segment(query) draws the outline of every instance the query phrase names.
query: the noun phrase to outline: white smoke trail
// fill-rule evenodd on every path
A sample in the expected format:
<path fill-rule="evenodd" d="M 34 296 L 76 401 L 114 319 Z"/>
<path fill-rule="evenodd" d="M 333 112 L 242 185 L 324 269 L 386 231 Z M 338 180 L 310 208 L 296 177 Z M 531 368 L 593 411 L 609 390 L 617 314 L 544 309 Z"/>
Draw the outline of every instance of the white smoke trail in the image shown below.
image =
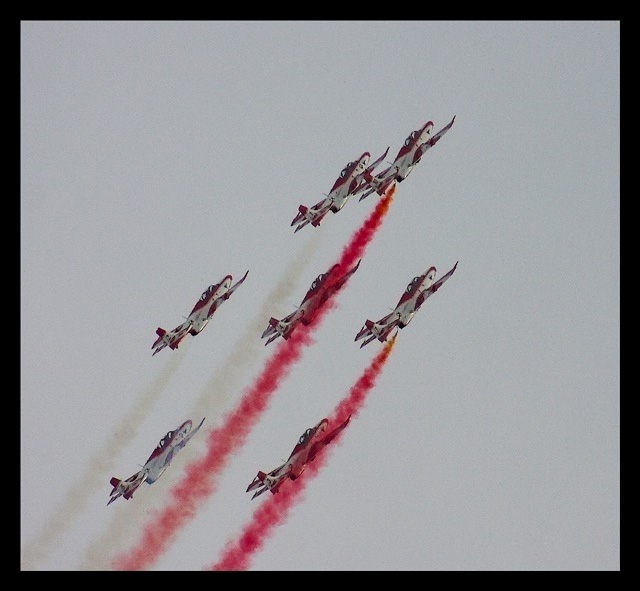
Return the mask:
<path fill-rule="evenodd" d="M 264 347 L 264 341 L 259 338 L 273 312 L 284 301 L 290 298 L 308 260 L 317 249 L 324 234 L 318 226 L 304 244 L 292 262 L 287 267 L 285 274 L 267 296 L 257 315 L 242 336 L 238 339 L 225 362 L 215 371 L 204 387 L 189 416 L 195 421 L 199 421 L 203 416 L 207 417 L 206 423 L 210 426 L 222 415 L 222 410 L 230 398 L 242 374 L 253 360 L 259 358 L 259 353 Z M 181 475 L 175 468 L 168 479 L 170 471 L 166 472 L 162 480 L 150 487 L 142 487 L 146 490 L 143 497 L 136 496 L 137 503 L 132 502 L 120 507 L 112 522 L 102 536 L 90 545 L 78 570 L 109 570 L 113 552 L 108 551 L 116 539 L 123 546 L 134 542 L 147 515 L 145 508 L 156 506 L 162 493 Z M 180 465 L 187 465 L 195 456 L 198 448 L 195 439 L 180 452 Z"/>
<path fill-rule="evenodd" d="M 143 422 L 153 404 L 169 383 L 183 360 L 188 347 L 183 346 L 175 351 L 170 357 L 169 361 L 159 375 L 141 395 L 131 411 L 127 412 L 125 421 L 118 428 L 116 437 L 111 441 L 88 462 L 86 471 L 70 489 L 62 504 L 44 526 L 40 535 L 25 547 L 21 561 L 21 570 L 35 570 L 48 556 L 58 538 L 69 529 L 86 505 L 89 498 L 104 487 L 114 467 L 114 461 L 118 456 L 135 438 L 137 426 Z"/>

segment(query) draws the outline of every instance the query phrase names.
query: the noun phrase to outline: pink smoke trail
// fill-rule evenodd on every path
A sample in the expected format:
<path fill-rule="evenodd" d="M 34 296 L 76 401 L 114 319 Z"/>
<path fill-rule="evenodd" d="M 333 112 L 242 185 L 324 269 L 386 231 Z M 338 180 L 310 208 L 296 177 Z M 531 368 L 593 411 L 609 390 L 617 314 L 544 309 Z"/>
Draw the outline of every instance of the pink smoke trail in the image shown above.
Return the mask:
<path fill-rule="evenodd" d="M 262 547 L 275 528 L 283 523 L 296 501 L 302 498 L 302 494 L 309 481 L 317 475 L 328 458 L 325 447 L 295 482 L 288 481 L 283 484 L 277 494 L 269 496 L 255 511 L 251 520 L 244 528 L 237 540 L 227 543 L 219 560 L 205 570 L 246 570 L 249 566 L 250 560 Z M 341 424 L 350 416 L 356 416 L 363 405 L 367 395 L 375 384 L 393 347 L 395 340 L 395 335 L 376 356 L 351 389 L 347 397 L 338 404 L 329 418 L 329 424 L 335 426 Z M 336 442 L 341 438 L 344 431 L 337 435 Z"/>

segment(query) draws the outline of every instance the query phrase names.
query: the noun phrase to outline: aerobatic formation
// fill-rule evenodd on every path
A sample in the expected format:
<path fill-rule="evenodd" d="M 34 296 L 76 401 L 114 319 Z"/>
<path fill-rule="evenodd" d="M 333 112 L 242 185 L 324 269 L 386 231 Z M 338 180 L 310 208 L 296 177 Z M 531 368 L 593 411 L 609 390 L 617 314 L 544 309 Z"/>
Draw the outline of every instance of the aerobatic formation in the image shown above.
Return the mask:
<path fill-rule="evenodd" d="M 403 182 L 422 158 L 451 128 L 456 116 L 436 134 L 432 120 L 411 132 L 389 166 L 376 174 L 375 170 L 388 155 L 389 146 L 376 161 L 370 162 L 370 153 L 366 152 L 345 166 L 325 198 L 312 206 L 299 205 L 298 212 L 291 223 L 295 233 L 308 224 L 317 227 L 329 212 L 338 213 L 352 196 L 360 194 L 360 202 L 374 192 L 381 196 L 376 213 L 386 199 L 383 211 L 377 214 L 376 227 L 382 219 L 397 183 Z M 343 255 L 341 261 L 317 276 L 296 310 L 279 320 L 271 316 L 260 338 L 266 339 L 265 346 L 282 336 L 281 355 L 287 346 L 292 352 L 287 354 L 292 361 L 298 358 L 297 348 L 308 342 L 302 333 L 291 339 L 298 325 L 309 326 L 321 312 L 326 315 L 327 301 L 346 284 L 358 269 L 362 261 L 363 245 L 355 246 L 359 236 L 372 222 L 372 214 L 354 236 L 349 256 Z M 269 472 L 258 471 L 246 492 L 255 491 L 252 500 L 269 490 L 274 496 L 287 481 L 287 487 L 297 486 L 295 482 L 321 451 L 345 429 L 358 407 L 352 391 L 347 413 L 343 408 L 304 431 L 286 462 Z M 368 319 L 355 337 L 361 348 L 376 339 L 385 346 L 373 361 L 378 373 L 390 351 L 398 331 L 406 327 L 426 300 L 452 276 L 457 267 L 457 263 L 438 280 L 434 266 L 411 280 L 393 310 L 375 322 Z M 140 470 L 125 480 L 112 476 L 109 504 L 122 496 L 129 501 L 142 483 L 152 484 L 164 473 L 177 453 L 198 432 L 205 418 L 194 429 L 189 419 L 163 437 Z M 210 285 L 203 293 L 184 322 L 169 332 L 159 326 L 156 331 L 157 338 L 152 346 L 154 355 L 166 347 L 176 350 L 187 334 L 198 335 L 207 325 L 221 304 L 228 299 L 247 278 L 248 271 L 234 285 L 232 275 L 227 275 L 218 283 Z M 371 388 L 374 382 L 365 375 L 362 379 L 368 385 L 360 387 L 361 391 Z M 374 229 L 369 234 L 364 243 L 372 238 Z M 280 357 L 276 353 L 273 363 Z"/>

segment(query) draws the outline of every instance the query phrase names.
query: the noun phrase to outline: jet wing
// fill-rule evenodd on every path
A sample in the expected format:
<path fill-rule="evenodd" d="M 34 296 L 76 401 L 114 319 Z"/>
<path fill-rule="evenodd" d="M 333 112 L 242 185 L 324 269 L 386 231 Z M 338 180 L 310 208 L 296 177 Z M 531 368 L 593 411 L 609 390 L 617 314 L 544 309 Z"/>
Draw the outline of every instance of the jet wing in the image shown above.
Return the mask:
<path fill-rule="evenodd" d="M 347 426 L 350 420 L 351 416 L 351 415 L 340 425 L 335 429 L 329 433 L 322 439 L 313 443 L 308 455 L 308 462 L 313 460 L 317 454 L 320 449 L 332 442 L 335 437 Z"/>
<path fill-rule="evenodd" d="M 215 299 L 212 303 L 207 313 L 207 318 L 210 318 L 218 308 L 222 302 L 226 301 L 233 293 L 244 281 L 248 274 L 248 270 L 243 277 L 236 283 L 230 287 L 228 291 L 223 295 Z"/>
<path fill-rule="evenodd" d="M 330 287 L 331 293 L 332 293 L 340 289 L 344 284 L 350 277 L 358 268 L 361 262 L 361 258 L 356 265 L 350 270 L 341 277 L 337 282 L 333 283 Z"/>
<path fill-rule="evenodd" d="M 335 429 L 328 434 L 323 438 L 322 443 L 325 445 L 329 443 L 348 425 L 350 421 L 351 415 L 340 425 Z"/>
<path fill-rule="evenodd" d="M 419 151 L 418 149 L 419 154 L 416 159 L 416 160 L 422 157 L 425 152 L 436 144 L 441 138 L 452 126 L 455 120 L 455 115 L 449 124 L 448 124 L 434 135 L 426 142 L 420 146 Z"/>
<path fill-rule="evenodd" d="M 457 268 L 458 260 L 451 270 L 450 270 L 444 275 L 439 279 L 435 281 L 432 285 L 421 293 L 416 300 L 416 304 L 415 309 L 417 310 L 429 296 L 436 292 L 442 285 L 446 281 L 450 278 Z"/>
<path fill-rule="evenodd" d="M 206 417 L 204 417 L 201 421 L 198 426 L 190 431 L 187 436 L 185 436 L 183 440 L 179 442 L 176 446 L 176 451 L 183 448 L 188 442 L 197 432 L 201 427 Z"/>
<path fill-rule="evenodd" d="M 322 220 L 328 213 L 330 211 L 333 201 L 327 198 L 312 208 L 312 215 L 311 224 L 314 226 L 318 226 Z"/>
<path fill-rule="evenodd" d="M 379 335 L 378 339 L 380 342 L 384 342 L 392 331 L 398 325 L 399 319 L 396 317 L 392 322 L 388 323 L 384 330 Z"/>
<path fill-rule="evenodd" d="M 369 174 L 371 174 L 376 167 L 382 162 L 387 155 L 389 150 L 389 146 L 387 148 L 383 154 L 375 161 L 368 166 L 365 172 Z"/>
<path fill-rule="evenodd" d="M 354 195 L 371 188 L 372 173 L 375 168 L 382 162 L 387 155 L 390 147 L 387 147 L 386 151 L 375 161 L 368 166 L 357 178 L 358 182 L 360 183 L 352 193 Z"/>
<path fill-rule="evenodd" d="M 225 295 L 225 299 L 228 299 L 234 292 L 245 280 L 247 276 L 249 271 L 247 269 L 247 271 L 242 278 L 229 288 Z"/>
<path fill-rule="evenodd" d="M 185 322 L 174 329 L 174 330 L 167 334 L 170 340 L 169 345 L 171 349 L 176 349 L 180 343 L 185 337 L 188 333 L 192 325 L 192 321 L 185 321 Z"/>

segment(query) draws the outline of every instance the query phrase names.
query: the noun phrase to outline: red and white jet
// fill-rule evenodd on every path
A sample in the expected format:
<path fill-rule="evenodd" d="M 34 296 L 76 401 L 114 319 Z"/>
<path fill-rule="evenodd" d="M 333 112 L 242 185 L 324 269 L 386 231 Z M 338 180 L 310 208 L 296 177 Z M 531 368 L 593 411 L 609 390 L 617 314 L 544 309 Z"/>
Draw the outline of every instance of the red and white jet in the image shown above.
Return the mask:
<path fill-rule="evenodd" d="M 314 460 L 318 452 L 329 443 L 346 427 L 350 420 L 350 415 L 344 422 L 327 435 L 328 419 L 325 418 L 314 427 L 308 429 L 302 434 L 287 461 L 277 468 L 268 473 L 260 471 L 248 487 L 246 492 L 257 489 L 252 498 L 252 500 L 269 489 L 273 495 L 277 493 L 286 479 L 295 480 L 300 476 L 310 462 Z"/>
<path fill-rule="evenodd" d="M 432 135 L 434 125 L 432 121 L 428 121 L 425 125 L 409 134 L 393 162 L 389 167 L 358 187 L 356 193 L 365 192 L 360 196 L 360 201 L 376 191 L 381 196 L 395 182 L 402 182 L 410 173 L 426 152 L 437 143 L 442 136 L 450 129 L 455 119 L 455 115 L 450 123 L 434 135 Z"/>
<path fill-rule="evenodd" d="M 364 187 L 373 179 L 372 172 L 385 158 L 389 149 L 388 147 L 384 154 L 369 166 L 370 152 L 364 152 L 358 159 L 348 163 L 342 170 L 328 195 L 321 201 L 311 207 L 300 205 L 298 209 L 298 213 L 291 223 L 291 227 L 298 224 L 294 233 L 310 223 L 314 226 L 319 226 L 321 221 L 329 211 L 336 213 L 342 209 L 350 197 Z"/>
<path fill-rule="evenodd" d="M 153 356 L 167 346 L 173 349 L 177 349 L 180 343 L 188 333 L 195 337 L 204 329 L 219 306 L 231 296 L 238 286 L 242 284 L 248 275 L 248 270 L 243 277 L 232 287 L 232 275 L 226 275 L 220 283 L 211 285 L 202 294 L 185 322 L 168 332 L 159 326 L 156 331 L 158 337 L 152 346 Z"/>
<path fill-rule="evenodd" d="M 110 478 L 110 483 L 113 488 L 110 494 L 111 497 L 107 506 L 122 495 L 128 501 L 141 484 L 145 482 L 149 485 L 153 484 L 166 470 L 177 452 L 182 449 L 201 427 L 205 419 L 203 418 L 199 425 L 192 430 L 192 420 L 187 420 L 174 431 L 169 431 L 160 441 L 142 468 L 129 478 L 123 481 L 115 477 Z"/>
<path fill-rule="evenodd" d="M 331 267 L 327 273 L 320 274 L 313 282 L 299 307 L 293 312 L 280 320 L 271 317 L 267 327 L 260 338 L 269 337 L 264 346 L 266 346 L 281 335 L 286 341 L 298 324 L 309 325 L 314 318 L 317 312 L 332 295 L 339 290 L 354 272 L 358 269 L 361 259 L 354 267 L 343 275 L 338 277 L 341 268 L 337 263 Z"/>
<path fill-rule="evenodd" d="M 360 346 L 361 348 L 376 338 L 381 342 L 385 342 L 394 328 L 402 329 L 409 324 L 415 314 L 426 300 L 441 287 L 444 282 L 454 273 L 458 263 L 457 261 L 453 268 L 435 282 L 436 268 L 432 266 L 424 274 L 417 276 L 409 283 L 395 308 L 392 312 L 375 323 L 367 319 L 365 324 L 355 337 L 355 341 L 368 337 Z"/>

